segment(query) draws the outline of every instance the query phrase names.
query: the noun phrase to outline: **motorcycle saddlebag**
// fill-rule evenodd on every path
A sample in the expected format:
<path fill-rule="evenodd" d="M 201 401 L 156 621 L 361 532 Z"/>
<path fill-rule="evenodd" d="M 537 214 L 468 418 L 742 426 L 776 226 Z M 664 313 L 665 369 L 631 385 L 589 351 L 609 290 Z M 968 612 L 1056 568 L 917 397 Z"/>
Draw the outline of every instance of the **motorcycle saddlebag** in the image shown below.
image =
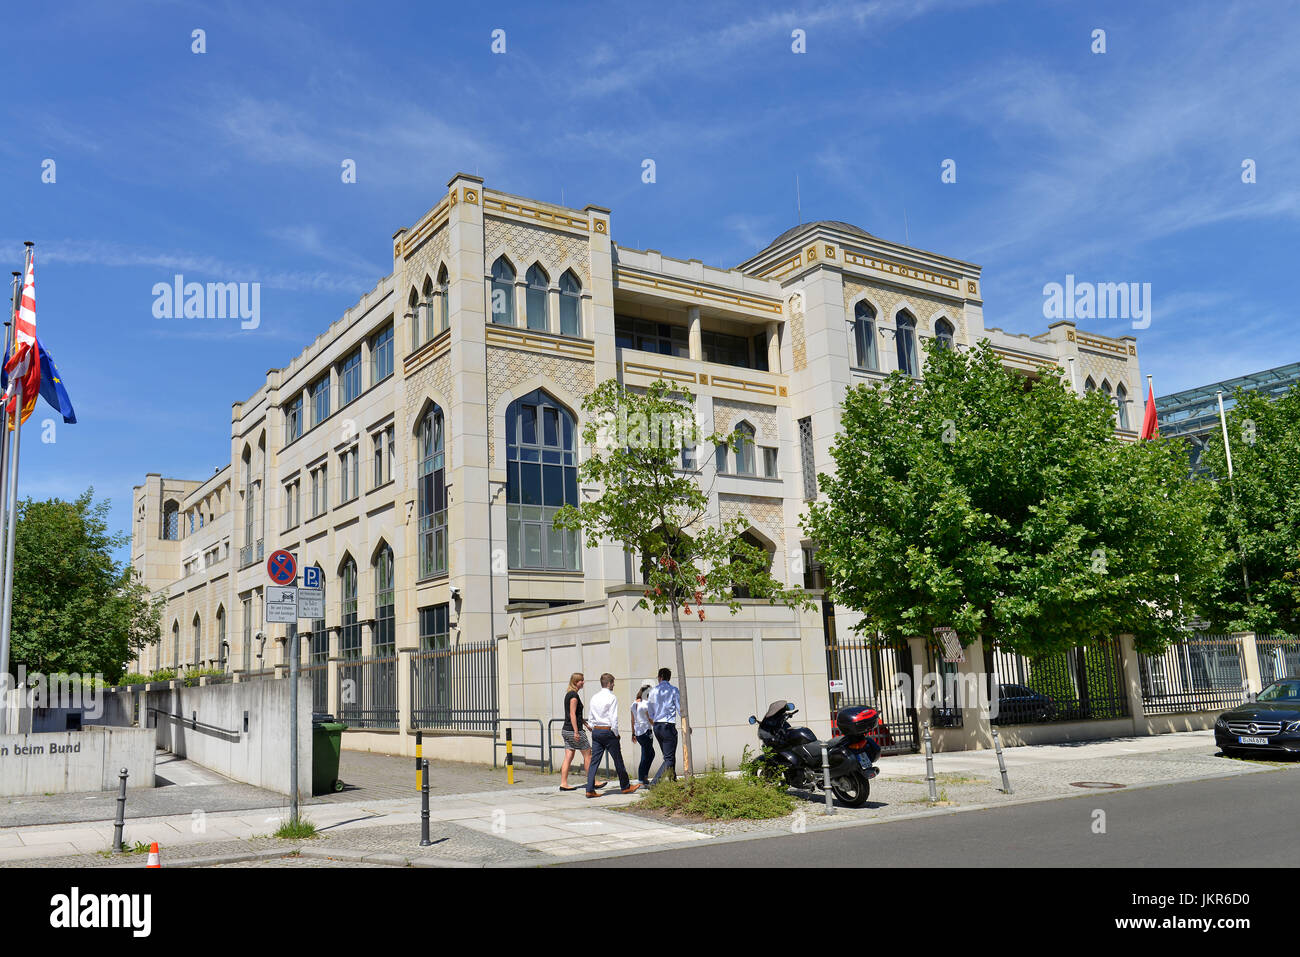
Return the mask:
<path fill-rule="evenodd" d="M 873 708 L 862 706 L 852 706 L 841 709 L 836 716 L 836 725 L 841 734 L 848 735 L 866 735 L 877 725 L 879 718 L 878 712 Z"/>

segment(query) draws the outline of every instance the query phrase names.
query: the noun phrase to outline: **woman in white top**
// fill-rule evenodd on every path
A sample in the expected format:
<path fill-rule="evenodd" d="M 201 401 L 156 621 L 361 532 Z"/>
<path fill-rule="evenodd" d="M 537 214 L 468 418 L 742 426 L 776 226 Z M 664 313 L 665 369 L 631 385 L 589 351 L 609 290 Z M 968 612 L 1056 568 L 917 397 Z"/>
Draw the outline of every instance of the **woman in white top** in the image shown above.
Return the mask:
<path fill-rule="evenodd" d="M 653 726 L 650 720 L 648 710 L 648 694 L 652 685 L 646 684 L 641 687 L 631 708 L 633 738 L 641 747 L 641 756 L 638 773 L 638 780 L 642 786 L 648 786 L 648 775 L 654 759 L 654 743 Z"/>

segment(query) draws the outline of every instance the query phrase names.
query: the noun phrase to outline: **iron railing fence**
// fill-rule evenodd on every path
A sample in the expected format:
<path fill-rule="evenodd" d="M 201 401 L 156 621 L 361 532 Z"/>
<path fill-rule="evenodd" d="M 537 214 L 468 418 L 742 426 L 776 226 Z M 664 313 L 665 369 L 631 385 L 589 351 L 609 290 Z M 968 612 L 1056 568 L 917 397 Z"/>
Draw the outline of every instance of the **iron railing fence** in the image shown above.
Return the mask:
<path fill-rule="evenodd" d="M 300 674 L 309 676 L 311 680 L 312 702 L 312 712 L 317 713 L 323 713 L 328 711 L 328 663 L 317 663 L 313 664 L 300 665 Z"/>
<path fill-rule="evenodd" d="M 412 729 L 475 732 L 492 732 L 499 716 L 497 698 L 497 648 L 495 640 L 473 643 L 461 643 L 453 647 L 415 652 L 410 655 L 410 676 L 411 688 L 409 725 Z"/>
<path fill-rule="evenodd" d="M 1286 677 L 1300 677 L 1300 638 L 1293 635 L 1256 636 L 1256 651 L 1262 684 L 1266 687 L 1270 682 Z"/>
<path fill-rule="evenodd" d="M 1199 635 L 1169 646 L 1160 655 L 1139 655 L 1139 667 L 1144 714 L 1166 714 L 1228 709 L 1246 700 L 1247 686 L 1241 639 L 1228 635 Z"/>
<path fill-rule="evenodd" d="M 397 656 L 386 657 L 354 659 L 338 663 L 338 702 L 335 715 L 352 728 L 398 729 Z"/>
<path fill-rule="evenodd" d="M 275 667 L 268 669 L 259 669 L 242 672 L 241 681 L 255 680 L 272 679 L 278 676 Z"/>
<path fill-rule="evenodd" d="M 893 643 L 877 639 L 839 638 L 826 645 L 828 677 L 832 682 L 843 682 L 843 690 L 830 693 L 832 717 L 842 708 L 854 705 L 874 707 L 880 714 L 880 725 L 874 736 L 885 754 L 911 753 L 920 750 L 917 712 L 905 689 L 911 687 L 912 664 L 910 650 L 905 642 Z M 900 683 L 899 675 L 908 679 Z M 834 635 L 833 623 L 829 634 Z"/>
<path fill-rule="evenodd" d="M 1122 718 L 1131 715 L 1123 674 L 1120 642 L 1112 638 L 1073 647 L 1062 652 L 1030 658 L 991 642 L 985 648 L 985 669 L 989 676 L 990 724 L 1007 725 Z"/>

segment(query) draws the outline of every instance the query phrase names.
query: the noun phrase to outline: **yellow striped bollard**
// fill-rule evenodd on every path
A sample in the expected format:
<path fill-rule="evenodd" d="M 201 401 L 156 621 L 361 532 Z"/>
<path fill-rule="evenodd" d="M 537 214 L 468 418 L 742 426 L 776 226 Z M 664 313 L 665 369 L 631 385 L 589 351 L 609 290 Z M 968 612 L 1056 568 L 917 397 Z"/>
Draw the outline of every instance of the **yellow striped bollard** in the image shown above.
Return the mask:
<path fill-rule="evenodd" d="M 422 745 L 422 731 L 417 730 L 416 737 L 416 753 L 417 785 L 417 790 L 423 790 L 423 784 Z"/>
<path fill-rule="evenodd" d="M 508 784 L 513 785 L 514 781 L 513 750 L 512 733 L 511 728 L 506 728 L 506 764 Z"/>

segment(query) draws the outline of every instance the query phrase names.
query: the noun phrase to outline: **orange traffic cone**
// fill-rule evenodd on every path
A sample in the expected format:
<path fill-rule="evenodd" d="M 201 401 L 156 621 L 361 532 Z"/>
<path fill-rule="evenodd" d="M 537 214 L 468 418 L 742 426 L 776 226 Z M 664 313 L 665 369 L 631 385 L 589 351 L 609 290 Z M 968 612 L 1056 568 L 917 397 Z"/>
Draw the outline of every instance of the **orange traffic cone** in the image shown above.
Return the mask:
<path fill-rule="evenodd" d="M 150 849 L 146 868 L 160 868 L 159 846 L 157 842 L 152 842 Z"/>

